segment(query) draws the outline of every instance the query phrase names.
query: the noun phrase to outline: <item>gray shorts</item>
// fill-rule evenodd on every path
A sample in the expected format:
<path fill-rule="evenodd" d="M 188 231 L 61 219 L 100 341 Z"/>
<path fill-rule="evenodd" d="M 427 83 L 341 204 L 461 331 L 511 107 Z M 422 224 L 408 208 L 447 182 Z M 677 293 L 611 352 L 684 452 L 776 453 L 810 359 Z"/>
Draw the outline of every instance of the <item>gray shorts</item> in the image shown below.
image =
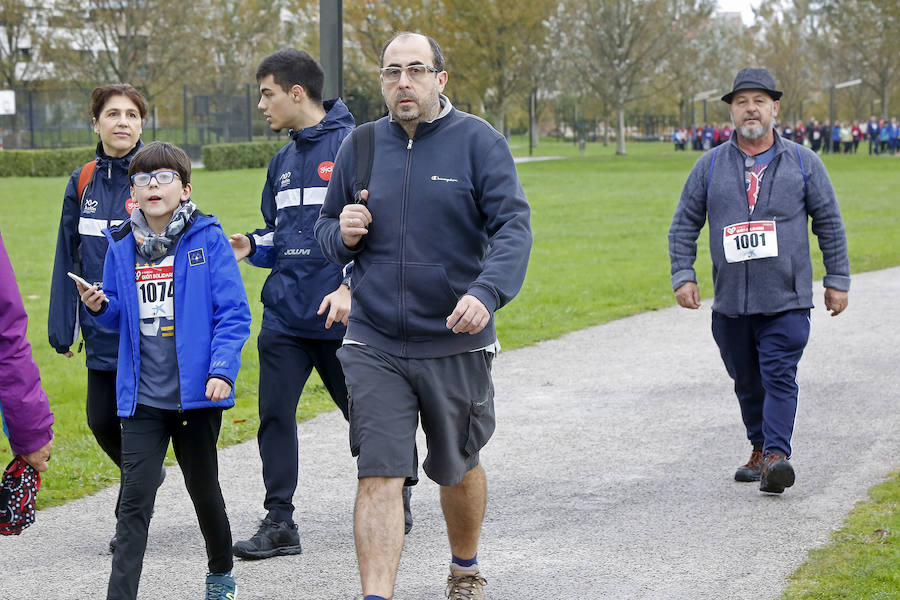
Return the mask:
<path fill-rule="evenodd" d="M 423 359 L 400 358 L 366 345 L 347 344 L 337 351 L 337 355 L 343 367 L 349 395 L 350 435 L 351 452 L 358 457 L 358 477 L 406 477 L 408 485 L 418 482 L 418 462 L 415 439 L 420 414 L 429 452 L 422 466 L 428 477 L 440 485 L 449 486 L 459 483 L 465 474 L 478 464 L 480 450 L 490 438 L 495 428 L 492 381 L 490 372 L 493 354 L 486 351 L 469 352 L 441 358 Z"/>

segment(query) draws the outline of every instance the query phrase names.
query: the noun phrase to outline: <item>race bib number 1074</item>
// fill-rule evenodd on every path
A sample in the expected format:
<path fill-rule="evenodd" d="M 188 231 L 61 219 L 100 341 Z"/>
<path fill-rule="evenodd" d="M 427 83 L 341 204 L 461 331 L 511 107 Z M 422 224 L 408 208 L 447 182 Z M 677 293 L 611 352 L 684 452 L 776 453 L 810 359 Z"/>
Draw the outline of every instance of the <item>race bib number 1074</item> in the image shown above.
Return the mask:
<path fill-rule="evenodd" d="M 723 230 L 723 244 L 726 261 L 732 263 L 778 256 L 778 247 L 776 231 L 776 225 L 774 221 L 750 221 L 726 226 Z"/>
<path fill-rule="evenodd" d="M 151 266 L 136 266 L 136 281 L 140 319 L 174 319 L 173 257 L 168 256 L 159 265 Z"/>

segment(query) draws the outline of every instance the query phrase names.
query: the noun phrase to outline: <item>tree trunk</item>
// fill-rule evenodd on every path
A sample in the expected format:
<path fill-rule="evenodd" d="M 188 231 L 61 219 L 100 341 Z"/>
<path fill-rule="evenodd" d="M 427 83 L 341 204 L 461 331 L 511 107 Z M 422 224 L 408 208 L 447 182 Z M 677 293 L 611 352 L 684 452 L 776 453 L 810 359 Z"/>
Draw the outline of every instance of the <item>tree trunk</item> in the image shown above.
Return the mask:
<path fill-rule="evenodd" d="M 504 129 L 504 123 L 505 111 L 503 105 L 498 105 L 494 114 L 494 121 L 493 125 L 502 135 L 506 136 L 506 132 Z"/>
<path fill-rule="evenodd" d="M 625 120 L 624 116 L 625 110 L 623 103 L 619 103 L 617 107 L 617 142 L 616 155 L 626 155 L 625 144 Z"/>

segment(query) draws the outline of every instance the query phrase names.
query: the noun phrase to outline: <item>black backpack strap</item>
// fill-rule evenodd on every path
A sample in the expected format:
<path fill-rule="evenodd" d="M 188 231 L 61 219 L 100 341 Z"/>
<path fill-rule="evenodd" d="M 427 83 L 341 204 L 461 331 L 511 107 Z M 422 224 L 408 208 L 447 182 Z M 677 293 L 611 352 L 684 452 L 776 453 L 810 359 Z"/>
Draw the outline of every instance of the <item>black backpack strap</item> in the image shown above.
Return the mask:
<path fill-rule="evenodd" d="M 355 170 L 353 186 L 353 193 L 354 203 L 367 204 L 360 196 L 361 190 L 367 189 L 370 181 L 374 157 L 374 128 L 375 122 L 367 122 L 357 127 L 353 133 L 353 147 L 355 163 Z"/>

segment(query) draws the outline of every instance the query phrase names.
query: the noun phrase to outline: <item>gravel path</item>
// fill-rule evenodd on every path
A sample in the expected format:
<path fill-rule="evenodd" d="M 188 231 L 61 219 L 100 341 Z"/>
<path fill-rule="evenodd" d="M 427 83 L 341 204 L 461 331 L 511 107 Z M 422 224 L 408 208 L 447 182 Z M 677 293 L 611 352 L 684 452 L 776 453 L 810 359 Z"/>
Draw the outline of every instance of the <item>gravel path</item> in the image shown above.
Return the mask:
<path fill-rule="evenodd" d="M 900 464 L 900 414 L 894 376 L 900 361 L 896 332 L 900 329 L 900 268 L 854 276 L 848 311 L 833 320 L 821 307 L 814 311 L 811 339 L 798 374 L 801 396 L 793 449 L 797 483 L 782 496 L 761 495 L 754 485 L 733 482 L 733 470 L 750 456 L 736 402 L 710 332 L 709 300 L 698 312 L 671 307 L 587 329 L 521 350 L 503 352 L 494 363 L 498 430 L 482 456 L 489 477 L 490 499 L 479 556 L 491 599 L 778 599 L 787 578 L 805 559 L 809 549 L 822 545 L 869 488 Z M 296 498 L 304 554 L 235 565 L 239 599 L 349 599 L 359 592 L 352 533 L 355 464 L 347 449 L 347 427 L 336 411 L 301 425 L 301 485 Z M 0 600 L 104 598 L 110 558 L 104 549 L 113 529 L 114 488 L 37 514 L 37 523 L 20 537 L 0 538 Z M 178 468 L 173 466 L 157 500 L 139 598 L 149 600 L 201 598 L 206 556 Z M 415 528 L 407 538 L 396 589 L 398 600 L 441 599 L 449 554 L 434 484 L 424 479 L 413 494 Z M 262 513 L 263 488 L 255 440 L 221 451 L 221 475 L 235 540 L 251 535 Z"/>

